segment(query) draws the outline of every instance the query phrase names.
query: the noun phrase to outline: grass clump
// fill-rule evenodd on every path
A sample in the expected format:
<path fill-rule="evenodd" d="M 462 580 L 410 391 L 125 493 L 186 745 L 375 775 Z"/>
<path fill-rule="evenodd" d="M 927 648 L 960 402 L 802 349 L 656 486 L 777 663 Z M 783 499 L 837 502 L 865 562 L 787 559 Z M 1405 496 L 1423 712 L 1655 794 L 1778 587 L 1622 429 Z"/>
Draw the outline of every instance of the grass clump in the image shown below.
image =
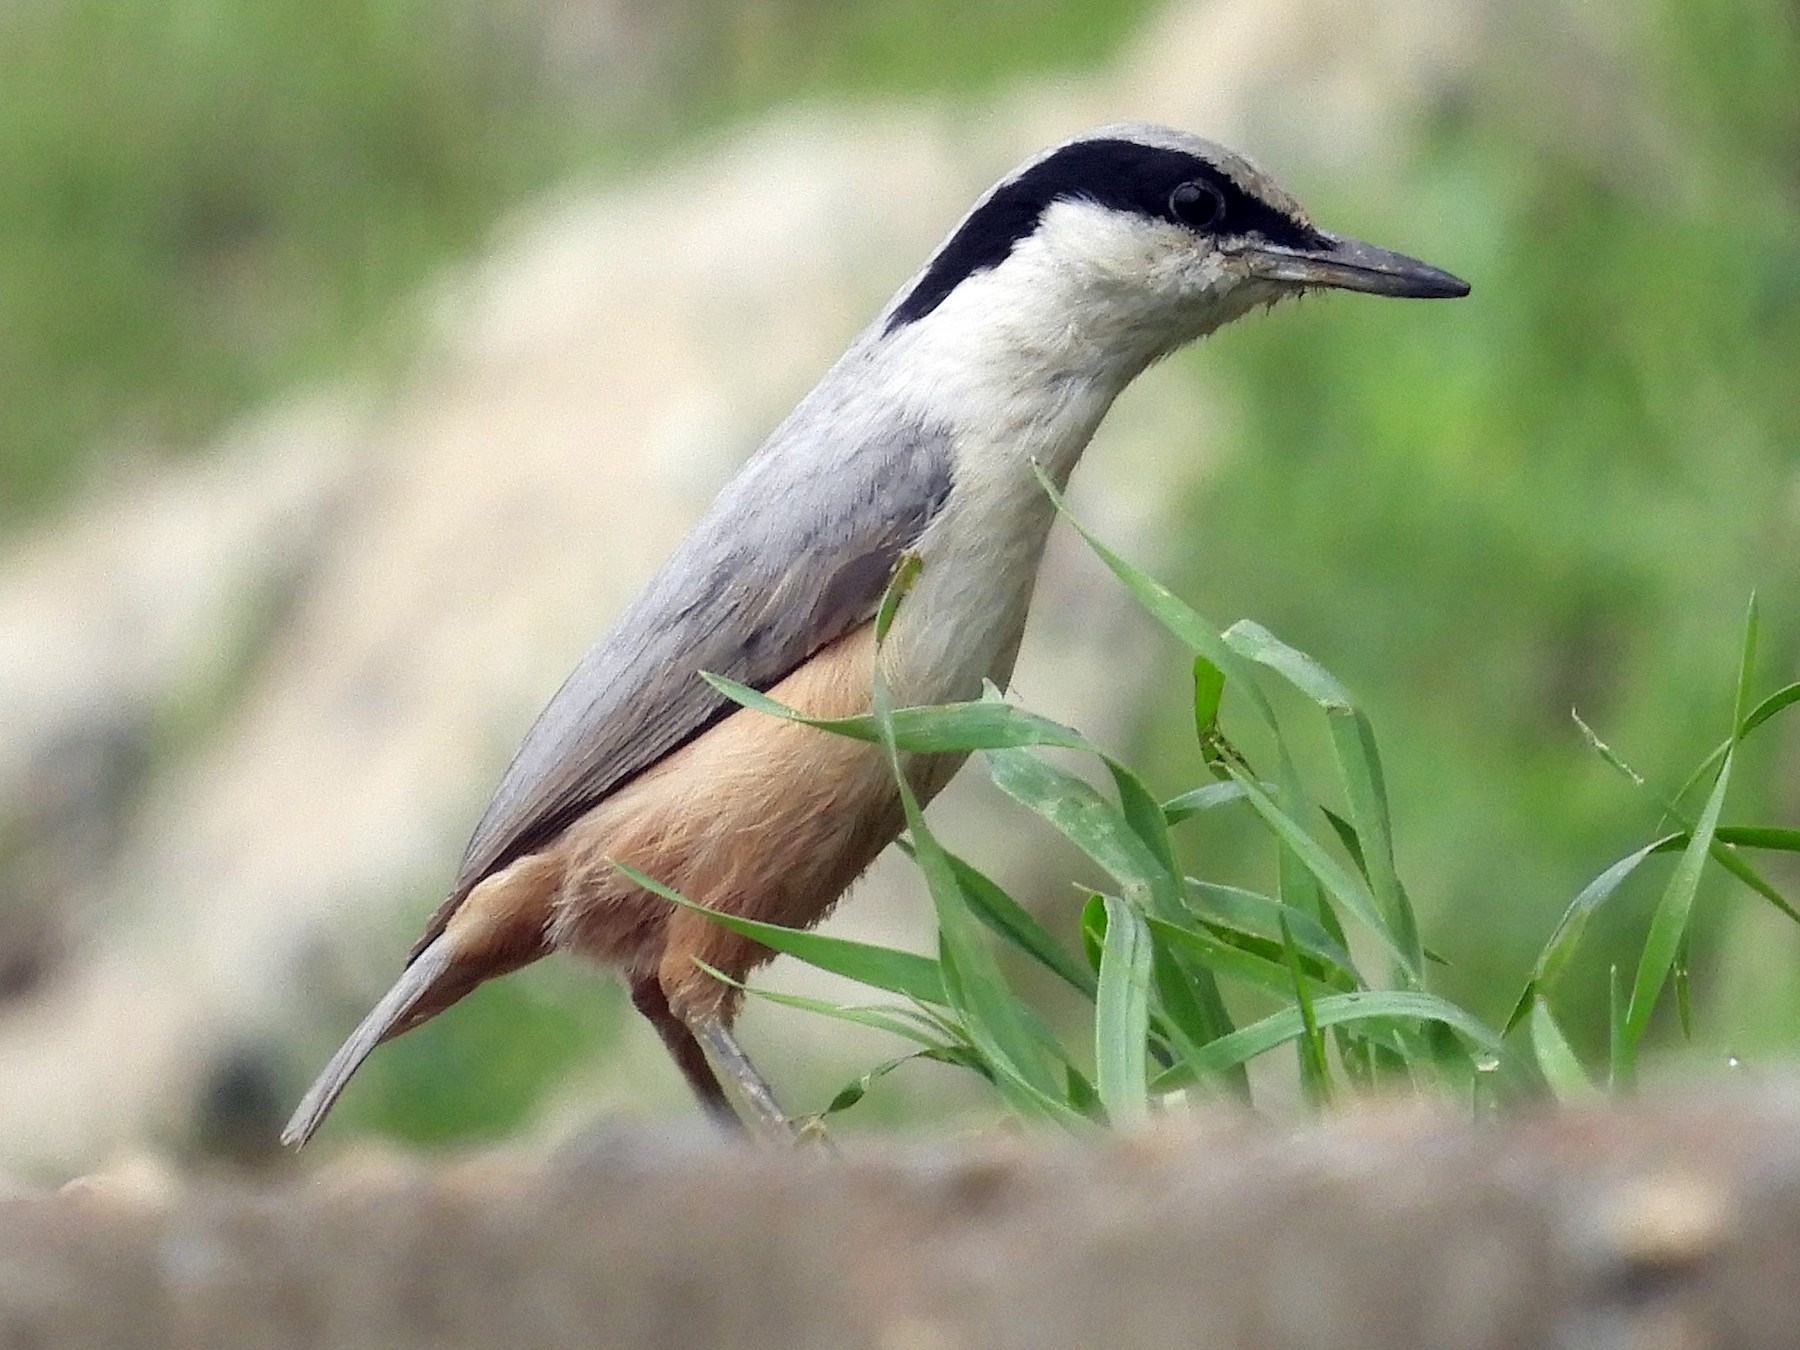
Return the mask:
<path fill-rule="evenodd" d="M 1632 1084 L 1653 1012 L 1672 983 L 1684 1032 L 1689 1030 L 1687 945 L 1702 875 L 1711 861 L 1794 920 L 1800 912 L 1743 857 L 1744 850 L 1800 851 L 1800 830 L 1721 823 L 1740 741 L 1800 699 L 1800 683 L 1752 700 L 1758 617 L 1753 601 L 1746 626 L 1730 733 L 1663 807 L 1671 827 L 1626 855 L 1579 892 L 1539 955 L 1502 1027 L 1430 989 L 1434 965 L 1395 862 L 1392 820 L 1374 730 L 1348 691 L 1318 663 L 1253 622 L 1219 629 L 1084 530 L 1082 534 L 1142 607 L 1190 651 L 1198 764 L 1207 781 L 1159 801 L 1133 771 L 1072 729 L 988 695 L 974 703 L 895 709 L 878 679 L 872 713 L 845 719 L 811 719 L 727 680 L 714 683 L 746 707 L 882 745 L 900 782 L 911 853 L 932 893 L 939 943 L 934 957 L 713 914 L 726 927 L 889 996 L 891 1001 L 853 1007 L 764 990 L 762 997 L 888 1031 L 912 1047 L 848 1083 L 818 1113 L 825 1117 L 855 1104 L 873 1081 L 918 1056 L 965 1066 L 986 1080 L 1013 1114 L 1077 1131 L 1140 1120 L 1186 1088 L 1250 1099 L 1249 1062 L 1289 1046 L 1304 1099 L 1319 1104 L 1381 1084 L 1444 1092 L 1480 1103 L 1546 1094 L 1569 1100 Z M 1062 833 L 1110 878 L 1084 905 L 1073 950 L 969 861 L 948 852 L 925 822 L 900 770 L 901 754 L 978 751 L 995 786 Z M 1653 857 L 1676 855 L 1633 973 L 1614 972 L 1607 1050 L 1598 1065 L 1585 1062 L 1563 1031 L 1551 997 L 1589 918 Z M 1228 813 L 1262 836 L 1275 857 L 1270 893 L 1188 875 L 1178 863 L 1171 832 L 1198 815 Z M 1078 994 L 1088 1012 L 1080 1038 L 1063 1037 L 1012 989 L 995 946 L 1044 968 Z M 1291 729 L 1262 685 L 1271 678 L 1292 688 L 1324 718 L 1335 780 L 1322 792 L 1306 781 L 1290 748 Z M 1048 748 L 1090 755 L 1111 784 L 1110 794 L 1036 752 Z M 1259 769 L 1225 729 L 1227 711 L 1268 746 Z M 1625 774 L 1630 766 L 1590 733 L 1594 747 Z M 689 904 L 645 875 L 632 875 L 662 895 Z M 882 610 L 902 603 L 903 577 Z"/>

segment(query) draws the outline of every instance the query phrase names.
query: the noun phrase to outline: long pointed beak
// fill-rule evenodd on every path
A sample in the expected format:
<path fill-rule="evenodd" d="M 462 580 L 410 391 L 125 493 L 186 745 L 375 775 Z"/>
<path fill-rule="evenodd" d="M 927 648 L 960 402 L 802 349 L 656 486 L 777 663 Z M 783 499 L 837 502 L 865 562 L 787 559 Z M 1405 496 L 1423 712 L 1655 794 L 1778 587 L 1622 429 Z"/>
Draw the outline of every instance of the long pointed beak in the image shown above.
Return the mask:
<path fill-rule="evenodd" d="M 1393 297 L 1416 298 L 1453 298 L 1468 295 L 1471 286 L 1456 276 L 1411 257 L 1353 239 L 1324 234 L 1325 246 L 1311 249 L 1294 249 L 1273 245 L 1258 245 L 1243 253 L 1252 276 L 1296 285 L 1345 289 Z"/>

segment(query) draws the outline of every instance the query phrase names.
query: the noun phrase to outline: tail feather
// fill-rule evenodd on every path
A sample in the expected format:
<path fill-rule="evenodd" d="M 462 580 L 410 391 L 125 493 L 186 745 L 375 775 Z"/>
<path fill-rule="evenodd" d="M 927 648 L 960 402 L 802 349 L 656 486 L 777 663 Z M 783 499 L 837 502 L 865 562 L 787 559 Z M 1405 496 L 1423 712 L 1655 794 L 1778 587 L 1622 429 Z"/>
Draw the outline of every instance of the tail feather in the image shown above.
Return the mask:
<path fill-rule="evenodd" d="M 334 1055 L 305 1094 L 281 1135 L 283 1145 L 302 1146 L 312 1136 L 361 1064 L 380 1043 L 419 1020 L 408 1016 L 450 969 L 457 954 L 448 934 L 440 934 L 416 955 L 399 978 Z"/>

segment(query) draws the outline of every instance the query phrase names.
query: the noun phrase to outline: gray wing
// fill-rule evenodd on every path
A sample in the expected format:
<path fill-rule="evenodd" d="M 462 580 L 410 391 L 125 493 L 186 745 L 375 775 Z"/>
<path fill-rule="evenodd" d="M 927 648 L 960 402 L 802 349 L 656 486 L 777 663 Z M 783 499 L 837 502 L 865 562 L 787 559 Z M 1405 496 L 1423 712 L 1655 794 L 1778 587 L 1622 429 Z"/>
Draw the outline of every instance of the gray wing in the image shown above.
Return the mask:
<path fill-rule="evenodd" d="M 828 419 L 796 417 L 744 466 L 640 595 L 588 652 L 532 726 L 471 839 L 451 895 L 419 944 L 428 943 L 460 901 L 483 877 L 542 844 L 601 799 L 735 708 L 699 677 L 704 669 L 765 690 L 822 647 L 868 620 L 880 600 L 896 560 L 933 518 L 951 488 L 952 442 L 948 429 L 890 418 L 858 435 L 840 419 L 831 424 L 851 442 L 826 445 L 806 433 Z"/>

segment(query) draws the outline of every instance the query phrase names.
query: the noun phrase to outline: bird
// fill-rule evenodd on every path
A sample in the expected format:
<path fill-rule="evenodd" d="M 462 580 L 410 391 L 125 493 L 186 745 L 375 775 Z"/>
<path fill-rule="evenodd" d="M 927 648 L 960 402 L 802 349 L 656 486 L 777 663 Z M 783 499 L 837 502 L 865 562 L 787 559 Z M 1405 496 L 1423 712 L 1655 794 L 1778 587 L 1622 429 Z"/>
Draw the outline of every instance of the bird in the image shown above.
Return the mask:
<path fill-rule="evenodd" d="M 625 863 L 706 908 L 795 928 L 816 924 L 905 825 L 896 778 L 880 747 L 740 706 L 702 675 L 721 675 L 817 718 L 868 712 L 878 663 L 894 706 L 960 701 L 1009 682 L 1055 508 L 1039 474 L 1062 487 L 1115 398 L 1151 364 L 1257 307 L 1325 288 L 1411 298 L 1463 297 L 1469 284 L 1430 264 L 1317 227 L 1296 199 L 1241 154 L 1184 131 L 1136 122 L 1085 130 L 1033 156 L 992 186 L 727 484 L 647 585 L 594 643 L 530 728 L 469 840 L 454 881 L 394 982 L 305 1092 L 281 1138 L 298 1146 L 310 1137 L 375 1047 L 441 1013 L 477 986 L 561 950 L 617 970 L 705 1111 L 726 1126 L 779 1132 L 792 1127 L 732 1030 L 746 976 L 773 952 L 637 885 L 614 864 Z M 946 785 L 961 756 L 907 756 L 902 770 L 922 803 Z M 912 577 L 879 646 L 873 617 L 902 558 Z"/>

